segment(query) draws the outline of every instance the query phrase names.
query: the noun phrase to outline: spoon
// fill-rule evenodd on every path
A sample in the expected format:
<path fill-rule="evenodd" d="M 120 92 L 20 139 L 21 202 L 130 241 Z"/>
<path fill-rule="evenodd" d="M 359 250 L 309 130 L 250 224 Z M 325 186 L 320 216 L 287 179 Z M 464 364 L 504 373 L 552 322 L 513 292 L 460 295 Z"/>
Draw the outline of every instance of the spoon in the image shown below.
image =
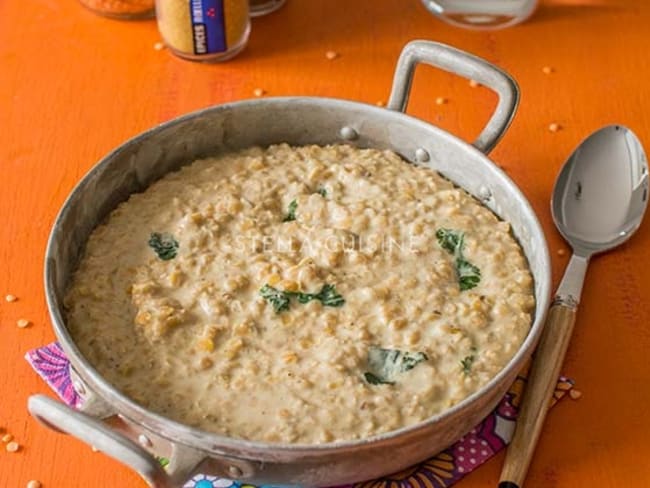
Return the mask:
<path fill-rule="evenodd" d="M 640 142 L 631 130 L 619 125 L 603 127 L 591 135 L 580 144 L 562 168 L 555 184 L 551 205 L 553 219 L 559 231 L 572 248 L 573 253 L 547 316 L 546 323 L 535 356 L 514 434 L 506 455 L 499 488 L 521 488 L 536 446 L 574 326 L 587 266 L 592 255 L 612 249 L 624 242 L 637 230 L 644 216 L 648 198 L 648 168 L 647 159 Z"/>

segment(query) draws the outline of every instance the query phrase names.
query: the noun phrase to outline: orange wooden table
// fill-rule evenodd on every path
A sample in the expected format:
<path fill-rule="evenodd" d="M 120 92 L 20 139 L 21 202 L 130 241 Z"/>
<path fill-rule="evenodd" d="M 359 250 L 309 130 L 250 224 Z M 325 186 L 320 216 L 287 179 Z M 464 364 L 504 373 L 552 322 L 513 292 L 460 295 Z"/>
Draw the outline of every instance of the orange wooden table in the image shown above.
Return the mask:
<path fill-rule="evenodd" d="M 650 3 L 645 0 L 570 0 L 545 2 L 529 22 L 498 32 L 472 32 L 448 26 L 429 15 L 418 0 L 291 0 L 277 13 L 254 21 L 250 47 L 236 59 L 220 65 L 193 64 L 153 48 L 160 39 L 154 21 L 122 22 L 95 17 L 72 0 L 25 0 L 0 2 L 0 362 L 0 426 L 11 432 L 23 447 L 17 454 L 0 449 L 0 488 L 24 487 L 28 479 L 40 479 L 46 487 L 144 487 L 131 471 L 77 441 L 44 429 L 28 416 L 25 405 L 29 394 L 49 391 L 22 358 L 26 350 L 54 340 L 44 302 L 42 272 L 45 243 L 56 212 L 75 183 L 106 152 L 146 128 L 192 110 L 232 100 L 252 97 L 255 88 L 263 88 L 269 96 L 293 94 L 332 96 L 374 103 L 386 101 L 397 56 L 408 39 L 423 38 L 445 42 L 475 53 L 505 68 L 520 82 L 522 104 L 511 128 L 492 155 L 528 195 L 546 229 L 557 283 L 569 256 L 557 253 L 566 247 L 552 225 L 548 200 L 559 166 L 583 137 L 600 126 L 613 122 L 629 125 L 650 150 Z M 646 297 L 650 275 L 650 222 L 627 244 L 592 263 L 564 372 L 574 378 L 584 395 L 579 401 L 564 400 L 550 413 L 529 478 L 528 487 L 650 487 L 650 415 L 650 303 Z M 409 111 L 469 140 L 478 133 L 495 103 L 494 96 L 486 90 L 430 68 L 418 70 Z M 502 460 L 500 455 L 457 484 L 461 487 L 495 487 Z M 18 329 L 15 322 L 22 317 L 34 322 L 30 328 Z M 341 53 L 334 61 L 325 59 L 327 49 Z M 4 302 L 6 293 L 20 297 L 16 303 Z M 547 129 L 553 121 L 562 127 L 555 134 Z M 449 99 L 445 105 L 434 104 L 436 96 Z M 543 74 L 544 65 L 554 68 L 551 74 Z"/>

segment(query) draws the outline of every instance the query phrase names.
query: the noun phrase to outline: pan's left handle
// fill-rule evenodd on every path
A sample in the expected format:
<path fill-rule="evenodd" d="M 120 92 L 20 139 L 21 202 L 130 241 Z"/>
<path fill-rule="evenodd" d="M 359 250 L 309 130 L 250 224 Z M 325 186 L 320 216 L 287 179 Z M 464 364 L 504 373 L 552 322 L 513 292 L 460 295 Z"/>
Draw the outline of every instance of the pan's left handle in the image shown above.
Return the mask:
<path fill-rule="evenodd" d="M 28 400 L 28 410 L 35 419 L 51 429 L 71 435 L 96 448 L 102 452 L 133 469 L 153 488 L 178 488 L 182 486 L 182 481 L 176 481 L 176 477 L 167 473 L 156 459 L 143 448 L 109 427 L 100 421 L 86 414 L 77 411 L 55 400 L 44 395 L 33 395 Z M 185 456 L 184 463 L 190 462 L 192 469 L 200 463 L 200 458 L 190 460 Z"/>
<path fill-rule="evenodd" d="M 498 94 L 499 100 L 495 111 L 485 127 L 473 144 L 478 149 L 484 153 L 489 153 L 501 138 L 509 126 L 516 110 L 519 98 L 519 90 L 517 84 L 507 73 L 490 63 L 480 58 L 447 45 L 429 41 L 417 40 L 408 43 L 404 48 L 398 61 L 395 73 L 391 92 L 387 108 L 398 111 L 404 112 L 407 105 L 414 73 L 416 66 L 421 63 L 427 64 L 478 82 L 494 91 Z"/>

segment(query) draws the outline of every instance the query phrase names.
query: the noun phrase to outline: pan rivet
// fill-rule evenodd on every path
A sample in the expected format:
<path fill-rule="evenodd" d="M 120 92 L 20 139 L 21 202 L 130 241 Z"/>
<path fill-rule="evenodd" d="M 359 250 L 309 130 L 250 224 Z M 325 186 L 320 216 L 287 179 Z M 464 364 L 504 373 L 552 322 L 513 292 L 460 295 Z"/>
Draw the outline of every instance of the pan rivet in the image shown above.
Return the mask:
<path fill-rule="evenodd" d="M 425 162 L 429 161 L 430 157 L 429 153 L 424 149 L 422 148 L 417 148 L 415 152 L 415 157 L 418 162 Z"/>
<path fill-rule="evenodd" d="M 355 140 L 358 138 L 358 134 L 356 130 L 351 127 L 347 126 L 344 126 L 340 131 L 340 135 L 343 139 L 351 141 L 351 140 Z"/>
<path fill-rule="evenodd" d="M 485 201 L 489 200 L 492 196 L 490 189 L 485 186 L 481 186 L 478 191 L 478 196 L 481 200 Z"/>
<path fill-rule="evenodd" d="M 239 467 L 232 465 L 228 467 L 228 475 L 235 479 L 240 478 L 243 474 L 243 472 Z"/>
<path fill-rule="evenodd" d="M 76 391 L 78 394 L 82 396 L 86 394 L 86 391 L 84 385 L 79 381 L 74 381 L 73 383 L 73 387 Z"/>
<path fill-rule="evenodd" d="M 152 443 L 150 439 L 146 436 L 144 434 L 140 434 L 138 437 L 138 441 L 142 446 L 147 447 L 152 447 Z"/>

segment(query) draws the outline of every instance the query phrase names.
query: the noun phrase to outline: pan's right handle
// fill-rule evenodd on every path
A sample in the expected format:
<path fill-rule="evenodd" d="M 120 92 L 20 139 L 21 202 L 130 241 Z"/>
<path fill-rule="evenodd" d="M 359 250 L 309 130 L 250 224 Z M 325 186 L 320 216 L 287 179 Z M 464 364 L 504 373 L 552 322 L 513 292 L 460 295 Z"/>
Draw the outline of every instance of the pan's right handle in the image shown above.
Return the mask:
<path fill-rule="evenodd" d="M 417 40 L 408 43 L 404 48 L 398 61 L 387 108 L 402 112 L 406 110 L 415 68 L 420 63 L 424 63 L 478 82 L 496 92 L 500 98 L 495 111 L 487 124 L 473 145 L 485 154 L 489 153 L 501 138 L 509 126 L 518 105 L 519 91 L 517 84 L 508 74 L 485 60 L 444 44 L 429 41 Z"/>
<path fill-rule="evenodd" d="M 28 400 L 28 409 L 32 416 L 41 423 L 50 428 L 74 436 L 133 469 L 153 488 L 177 488 L 183 484 L 176 481 L 162 468 L 159 462 L 144 449 L 98 420 L 88 415 L 74 410 L 59 402 L 44 395 L 33 395 Z M 199 460 L 193 460 L 197 462 L 191 466 L 196 466 Z"/>

